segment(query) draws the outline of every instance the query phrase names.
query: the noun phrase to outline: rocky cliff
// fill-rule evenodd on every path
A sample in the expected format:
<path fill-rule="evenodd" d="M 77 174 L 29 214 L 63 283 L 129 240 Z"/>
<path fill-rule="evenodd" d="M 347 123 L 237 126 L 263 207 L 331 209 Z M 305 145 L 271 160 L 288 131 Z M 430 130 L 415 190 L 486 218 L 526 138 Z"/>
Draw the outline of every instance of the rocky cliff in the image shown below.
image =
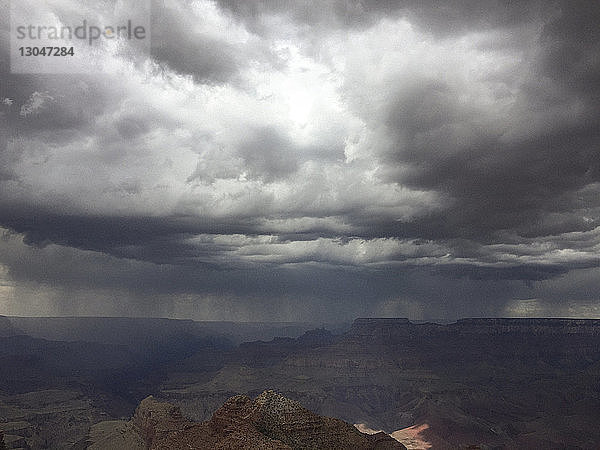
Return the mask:
<path fill-rule="evenodd" d="M 536 318 L 529 319 L 499 318 L 474 318 L 460 320 L 448 327 L 458 332 L 467 333 L 493 335 L 515 333 L 534 335 L 587 335 L 600 336 L 600 320 L 592 319 L 556 319 L 546 318 L 542 319 Z"/>
<path fill-rule="evenodd" d="M 501 318 L 480 318 L 462 319 L 447 325 L 443 325 L 432 323 L 415 324 L 404 318 L 358 318 L 353 323 L 346 336 L 351 337 L 379 339 L 401 339 L 409 337 L 442 337 L 448 335 L 462 336 L 467 335 L 489 335 L 526 334 L 532 336 L 560 336 L 571 335 L 600 336 L 600 320 L 590 319 L 523 319 Z"/>
<path fill-rule="evenodd" d="M 197 423 L 183 417 L 179 408 L 165 402 L 160 402 L 152 397 L 145 398 L 138 407 L 130 423 L 113 426 L 113 436 L 102 435 L 101 439 L 94 440 L 93 435 L 99 435 L 98 430 L 91 432 L 88 448 L 98 450 L 113 448 L 124 439 L 125 434 L 134 434 L 140 438 L 135 449 L 158 449 L 162 450 L 187 448 L 194 449 L 262 449 L 266 450 L 323 449 L 382 450 L 405 449 L 403 445 L 383 432 L 370 435 L 359 432 L 355 427 L 338 419 L 320 416 L 304 408 L 298 403 L 271 391 L 265 391 L 254 400 L 246 396 L 238 395 L 231 398 L 215 412 L 209 421 Z M 106 424 L 100 424 L 95 428 L 106 429 Z M 130 436 L 126 440 L 131 443 L 137 441 Z"/>

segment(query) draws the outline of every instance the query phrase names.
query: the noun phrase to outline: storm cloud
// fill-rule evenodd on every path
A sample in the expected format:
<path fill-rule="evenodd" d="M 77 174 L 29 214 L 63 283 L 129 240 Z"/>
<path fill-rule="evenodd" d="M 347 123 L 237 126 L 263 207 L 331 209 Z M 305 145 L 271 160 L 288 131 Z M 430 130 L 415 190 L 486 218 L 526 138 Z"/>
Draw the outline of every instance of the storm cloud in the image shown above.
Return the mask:
<path fill-rule="evenodd" d="M 152 315 L 233 320 L 326 320 L 368 315 L 401 315 L 416 318 L 454 318 L 462 316 L 545 315 L 595 317 L 600 314 L 600 164 L 600 8 L 588 1 L 522 2 L 510 6 L 498 1 L 401 2 L 331 1 L 170 1 L 153 3 L 151 56 L 134 61 L 108 55 L 114 74 L 80 75 L 11 75 L 4 47 L 0 83 L 0 225 L 6 234 L 0 244 L 0 314 Z"/>

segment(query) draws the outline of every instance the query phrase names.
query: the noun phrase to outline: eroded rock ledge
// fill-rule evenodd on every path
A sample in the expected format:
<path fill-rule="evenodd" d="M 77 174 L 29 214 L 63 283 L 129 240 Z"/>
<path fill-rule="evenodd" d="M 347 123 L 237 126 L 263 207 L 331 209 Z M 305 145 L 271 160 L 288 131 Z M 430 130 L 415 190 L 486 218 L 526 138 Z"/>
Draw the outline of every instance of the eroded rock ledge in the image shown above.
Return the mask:
<path fill-rule="evenodd" d="M 341 420 L 317 415 L 302 407 L 299 403 L 284 397 L 273 391 L 265 391 L 254 400 L 246 396 L 234 396 L 215 412 L 210 421 L 199 423 L 193 422 L 183 417 L 179 409 L 171 404 L 160 402 L 151 397 L 144 399 L 138 407 L 132 420 L 132 428 L 143 440 L 147 449 L 249 449 L 336 449 L 371 450 L 404 449 L 405 447 L 385 433 L 370 435 L 359 432 L 355 427 Z"/>

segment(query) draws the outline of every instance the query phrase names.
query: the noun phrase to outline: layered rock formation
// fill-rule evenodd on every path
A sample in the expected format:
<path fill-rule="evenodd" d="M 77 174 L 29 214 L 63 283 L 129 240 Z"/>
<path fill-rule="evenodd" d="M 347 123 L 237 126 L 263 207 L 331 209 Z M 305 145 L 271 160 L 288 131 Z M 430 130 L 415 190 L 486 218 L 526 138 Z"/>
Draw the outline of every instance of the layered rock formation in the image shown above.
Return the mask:
<path fill-rule="evenodd" d="M 550 319 L 478 318 L 462 319 L 447 325 L 443 325 L 432 323 L 415 324 L 404 318 L 358 318 L 353 323 L 347 334 L 348 337 L 395 338 L 414 337 L 441 337 L 449 335 L 457 336 L 474 335 L 487 335 L 491 336 L 512 334 L 513 335 L 524 334 L 532 336 L 550 335 L 559 336 L 581 335 L 586 336 L 600 336 L 600 320 L 592 319 Z"/>
<path fill-rule="evenodd" d="M 134 432 L 140 439 L 133 450 L 145 448 L 160 450 L 189 448 L 194 449 L 262 449 L 266 450 L 323 449 L 381 450 L 406 449 L 403 445 L 383 432 L 370 435 L 359 432 L 355 427 L 341 420 L 317 415 L 302 407 L 299 403 L 286 398 L 272 391 L 265 391 L 254 400 L 242 395 L 234 396 L 215 412 L 209 421 L 200 423 L 191 421 L 183 417 L 179 408 L 165 402 L 160 402 L 151 397 L 145 399 L 139 404 L 131 423 L 113 427 L 116 431 L 112 437 L 102 436 L 102 442 L 95 442 L 91 437 L 88 448 L 99 450 L 112 448 L 125 438 L 131 443 L 137 441 L 131 436 L 123 437 Z"/>
<path fill-rule="evenodd" d="M 404 319 L 357 319 L 345 334 L 329 337 L 324 334 L 304 345 L 301 338 L 294 340 L 247 343 L 229 355 L 223 368 L 199 382 L 183 373 L 169 379 L 160 396 L 181 406 L 185 414 L 197 420 L 207 420 L 209 412 L 233 394 L 257 395 L 268 385 L 320 414 L 392 433 L 396 430 L 405 430 L 398 434 L 408 448 L 415 436 L 437 448 L 462 448 L 470 446 L 516 448 L 597 448 L 600 443 L 600 432 L 594 424 L 600 420 L 600 399 L 597 381 L 600 375 L 600 321 L 563 319 L 468 319 L 445 325 L 428 323 L 416 324 Z"/>

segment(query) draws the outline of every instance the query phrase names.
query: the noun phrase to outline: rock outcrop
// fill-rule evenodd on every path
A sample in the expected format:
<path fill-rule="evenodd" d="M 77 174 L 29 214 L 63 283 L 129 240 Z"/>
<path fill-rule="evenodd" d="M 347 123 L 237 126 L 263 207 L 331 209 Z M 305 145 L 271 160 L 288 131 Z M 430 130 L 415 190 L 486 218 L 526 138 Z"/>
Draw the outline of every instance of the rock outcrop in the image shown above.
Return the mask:
<path fill-rule="evenodd" d="M 254 400 L 242 395 L 234 396 L 215 412 L 210 421 L 199 423 L 193 422 L 183 417 L 179 409 L 171 404 L 157 401 L 152 397 L 145 398 L 138 407 L 132 420 L 133 428 L 145 442 L 147 449 L 178 449 L 182 448 L 203 449 L 262 449 L 269 450 L 312 449 L 326 449 L 380 450 L 405 449 L 403 445 L 384 433 L 370 435 L 359 432 L 355 427 L 341 420 L 317 415 L 302 407 L 299 403 L 286 398 L 272 391 L 265 391 Z"/>
<path fill-rule="evenodd" d="M 254 402 L 256 413 L 254 420 L 254 426 L 270 438 L 279 440 L 294 448 L 308 448 L 321 449 L 326 448 L 357 449 L 400 449 L 404 447 L 385 433 L 379 433 L 371 435 L 361 433 L 353 426 L 341 420 L 333 418 L 320 416 L 304 408 L 297 402 L 282 396 L 272 391 L 266 391 L 257 397 Z"/>

